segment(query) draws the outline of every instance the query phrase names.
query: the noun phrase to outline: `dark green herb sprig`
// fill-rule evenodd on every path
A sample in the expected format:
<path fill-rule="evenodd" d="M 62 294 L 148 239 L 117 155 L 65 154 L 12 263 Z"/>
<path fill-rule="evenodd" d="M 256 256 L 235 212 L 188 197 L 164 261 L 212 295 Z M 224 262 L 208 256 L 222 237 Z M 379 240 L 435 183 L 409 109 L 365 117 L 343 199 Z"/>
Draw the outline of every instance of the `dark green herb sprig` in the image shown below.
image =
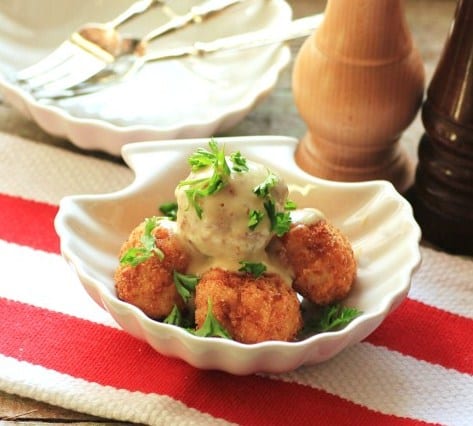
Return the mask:
<path fill-rule="evenodd" d="M 212 302 L 210 298 L 208 300 L 207 313 L 204 322 L 200 328 L 196 330 L 188 330 L 194 334 L 194 335 L 202 337 L 219 337 L 228 339 L 232 339 L 230 334 L 215 317 L 213 314 L 212 306 Z"/>
<path fill-rule="evenodd" d="M 270 171 L 268 171 L 268 175 L 264 181 L 260 184 L 256 186 L 253 190 L 257 197 L 262 198 L 269 196 L 270 190 L 277 184 L 278 180 L 277 176 L 273 173 Z"/>
<path fill-rule="evenodd" d="M 287 211 L 292 211 L 298 208 L 295 202 L 291 200 L 287 199 L 284 206 L 284 210 Z"/>
<path fill-rule="evenodd" d="M 239 269 L 240 272 L 244 272 L 249 273 L 255 277 L 257 278 L 259 277 L 266 272 L 267 268 L 266 267 L 263 263 L 246 261 L 241 261 L 238 263 L 242 265 Z"/>
<path fill-rule="evenodd" d="M 209 167 L 213 167 L 213 172 L 210 177 L 195 179 L 184 180 L 179 183 L 178 187 L 190 186 L 185 192 L 190 205 L 194 208 L 199 218 L 202 218 L 203 211 L 199 201 L 204 197 L 212 195 L 220 191 L 227 183 L 231 174 L 231 170 L 227 163 L 223 147 L 220 149 L 216 141 L 212 139 L 209 142 L 210 151 L 200 147 L 194 154 L 189 157 L 188 161 L 193 172 Z M 231 155 L 233 163 L 233 170 L 236 172 L 243 172 L 248 170 L 246 163 L 246 159 L 238 152 Z"/>
<path fill-rule="evenodd" d="M 254 230 L 257 226 L 263 219 L 264 217 L 264 213 L 258 210 L 251 210 L 248 215 L 248 227 L 250 230 Z"/>
<path fill-rule="evenodd" d="M 174 305 L 173 308 L 167 317 L 163 321 L 164 323 L 177 326 L 186 329 L 193 327 L 195 322 L 192 314 L 189 310 L 186 315 L 186 312 L 182 313 L 176 305 Z"/>
<path fill-rule="evenodd" d="M 324 308 L 319 322 L 320 331 L 323 332 L 332 331 L 341 328 L 345 326 L 349 323 L 355 318 L 359 316 L 362 312 L 355 308 L 348 307 L 337 304 L 333 304 L 335 305 L 330 305 Z"/>
<path fill-rule="evenodd" d="M 249 169 L 247 165 L 247 161 L 245 157 L 244 158 L 238 150 L 237 152 L 230 154 L 230 158 L 233 164 L 232 166 L 232 170 L 233 170 L 240 173 L 249 171 Z"/>
<path fill-rule="evenodd" d="M 264 202 L 264 206 L 271 224 L 271 231 L 274 231 L 279 238 L 289 231 L 291 223 L 291 218 L 289 212 L 276 212 L 276 207 L 273 199 L 269 198 Z"/>
<path fill-rule="evenodd" d="M 283 235 L 289 231 L 291 223 L 291 217 L 287 210 L 295 209 L 295 205 L 292 201 L 286 200 L 285 207 L 286 212 L 277 212 L 275 202 L 270 192 L 273 187 L 277 184 L 278 178 L 275 174 L 268 170 L 268 174 L 265 180 L 254 188 L 253 191 L 257 197 L 265 199 L 264 204 L 265 210 L 270 222 L 270 230 L 275 232 L 278 237 Z M 262 212 L 259 212 L 258 221 L 255 225 L 255 220 L 250 217 L 250 220 L 248 225 L 249 229 L 254 230 L 258 223 L 260 223 L 264 217 Z"/>
<path fill-rule="evenodd" d="M 189 274 L 188 275 L 180 273 L 174 269 L 173 274 L 173 281 L 179 294 L 186 303 L 192 298 L 195 292 L 195 288 L 199 281 L 199 277 L 195 275 Z"/>
<path fill-rule="evenodd" d="M 173 308 L 166 318 L 162 321 L 165 323 L 171 325 L 182 326 L 183 322 L 183 317 L 180 311 L 176 305 L 174 305 Z"/>
<path fill-rule="evenodd" d="M 164 216 L 173 221 L 177 221 L 177 215 L 178 207 L 177 202 L 166 202 L 168 203 L 164 203 L 159 206 L 159 209 Z"/>
<path fill-rule="evenodd" d="M 318 333 L 338 330 L 344 327 L 357 317 L 363 313 L 356 308 L 343 306 L 338 303 L 323 307 L 317 315 L 312 316 L 308 319 L 306 319 L 302 334 Z"/>
<path fill-rule="evenodd" d="M 125 265 L 129 265 L 134 267 L 144 262 L 155 255 L 162 261 L 164 258 L 164 253 L 160 248 L 156 246 L 156 242 L 152 231 L 157 227 L 159 222 L 163 218 L 154 216 L 149 218 L 145 219 L 145 227 L 144 232 L 140 239 L 142 246 L 138 247 L 133 247 L 127 250 L 120 260 L 120 264 Z"/>

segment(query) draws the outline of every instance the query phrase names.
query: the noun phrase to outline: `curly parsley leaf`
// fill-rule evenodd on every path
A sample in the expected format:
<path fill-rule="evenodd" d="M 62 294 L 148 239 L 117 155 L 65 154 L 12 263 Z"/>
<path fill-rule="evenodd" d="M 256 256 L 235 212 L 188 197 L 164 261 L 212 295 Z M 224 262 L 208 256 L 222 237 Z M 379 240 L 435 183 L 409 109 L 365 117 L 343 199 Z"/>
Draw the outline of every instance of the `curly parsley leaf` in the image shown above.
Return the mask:
<path fill-rule="evenodd" d="M 320 321 L 320 327 L 321 331 L 330 331 L 344 326 L 351 322 L 355 318 L 361 314 L 361 311 L 355 308 L 345 307 L 337 304 L 326 307 L 323 312 Z"/>
<path fill-rule="evenodd" d="M 273 173 L 270 171 L 268 171 L 268 175 L 262 183 L 256 186 L 253 190 L 254 193 L 260 198 L 264 198 L 268 196 L 271 189 L 276 185 L 278 181 L 278 177 Z"/>
<path fill-rule="evenodd" d="M 287 211 L 291 211 L 297 209 L 297 206 L 295 202 L 291 200 L 287 199 L 285 203 L 284 208 Z"/>
<path fill-rule="evenodd" d="M 177 202 L 166 202 L 168 203 L 164 203 L 159 206 L 159 209 L 163 215 L 173 221 L 177 221 L 177 215 L 178 207 Z"/>
<path fill-rule="evenodd" d="M 173 281 L 179 294 L 186 303 L 190 300 L 193 295 L 195 291 L 195 288 L 199 281 L 199 277 L 195 275 L 188 275 L 180 273 L 174 269 L 173 274 Z"/>
<path fill-rule="evenodd" d="M 120 265 L 127 265 L 135 267 L 141 263 L 142 263 L 149 259 L 153 255 L 143 247 L 133 247 L 128 249 L 120 259 Z"/>
<path fill-rule="evenodd" d="M 245 261 L 240 261 L 239 264 L 243 265 L 239 269 L 240 272 L 245 272 L 249 273 L 255 277 L 257 278 L 261 276 L 267 270 L 266 266 L 262 263 L 253 262 Z"/>
<path fill-rule="evenodd" d="M 164 323 L 177 326 L 186 329 L 188 329 L 193 326 L 194 322 L 193 316 L 188 314 L 182 313 L 176 305 L 174 305 L 173 308 L 167 317 L 163 321 Z"/>
<path fill-rule="evenodd" d="M 287 212 L 279 212 L 281 213 L 276 213 L 274 225 L 273 223 L 272 227 L 277 236 L 280 237 L 282 236 L 289 231 L 292 221 L 291 223 L 291 218 L 289 213 Z"/>
<path fill-rule="evenodd" d="M 276 212 L 276 207 L 274 201 L 271 199 L 269 199 L 264 202 L 264 206 L 269 218 L 271 226 L 271 231 L 274 231 L 278 237 L 283 235 L 289 231 L 291 223 L 291 218 L 289 212 Z"/>
<path fill-rule="evenodd" d="M 320 318 L 318 322 L 318 329 L 322 332 L 331 331 L 342 328 L 352 321 L 355 318 L 359 316 L 362 312 L 355 308 L 346 307 L 339 304 L 334 304 L 323 308 Z"/>
<path fill-rule="evenodd" d="M 212 302 L 210 298 L 208 300 L 207 314 L 203 324 L 200 328 L 192 332 L 194 335 L 202 337 L 220 337 L 224 338 L 231 339 L 231 335 L 229 333 L 220 323 L 213 314 L 212 306 Z"/>
<path fill-rule="evenodd" d="M 250 230 L 254 230 L 257 226 L 263 219 L 264 217 L 264 213 L 258 210 L 251 210 L 248 215 L 248 227 Z"/>
<path fill-rule="evenodd" d="M 181 313 L 176 305 L 174 305 L 173 308 L 169 314 L 163 321 L 164 323 L 172 325 L 181 326 L 182 326 L 183 322 L 183 318 Z"/>
<path fill-rule="evenodd" d="M 265 199 L 263 204 L 270 221 L 270 229 L 275 232 L 277 236 L 281 236 L 288 232 L 291 224 L 291 220 L 290 215 L 287 211 L 292 210 L 296 208 L 295 203 L 287 199 L 284 208 L 286 212 L 277 212 L 275 203 L 270 194 L 271 189 L 277 184 L 278 178 L 275 174 L 268 170 L 268 174 L 265 180 L 260 184 L 256 186 L 253 190 L 257 197 Z"/>
<path fill-rule="evenodd" d="M 198 148 L 197 151 L 188 158 L 188 161 L 191 167 L 191 170 L 195 172 L 199 170 L 213 165 L 215 161 L 218 151 L 218 147 L 216 142 L 212 138 L 208 143 L 210 151 L 203 148 Z"/>
<path fill-rule="evenodd" d="M 247 172 L 249 169 L 247 165 L 247 161 L 245 157 L 244 158 L 238 150 L 237 152 L 230 154 L 230 158 L 233 164 L 232 169 L 236 172 Z"/>
<path fill-rule="evenodd" d="M 211 177 L 184 180 L 179 183 L 178 187 L 189 186 L 185 192 L 190 205 L 194 208 L 199 218 L 202 218 L 203 211 L 200 202 L 201 198 L 209 196 L 218 192 L 227 184 L 231 171 L 225 157 L 224 149 L 219 149 L 218 144 L 212 139 L 209 143 L 210 151 L 200 148 L 193 155 L 189 157 L 189 161 L 192 171 L 197 171 L 203 168 L 210 167 L 214 168 Z"/>
<path fill-rule="evenodd" d="M 144 232 L 140 239 L 142 246 L 138 247 L 133 247 L 127 250 L 120 260 L 120 264 L 125 265 L 129 265 L 134 267 L 144 262 L 155 255 L 162 261 L 164 258 L 164 253 L 160 248 L 156 246 L 156 241 L 153 234 L 153 230 L 157 227 L 159 222 L 162 218 L 154 216 L 149 218 L 145 219 L 145 227 Z"/>
<path fill-rule="evenodd" d="M 197 171 L 203 168 L 209 167 L 213 167 L 216 172 L 221 175 L 230 175 L 230 169 L 226 161 L 225 155 L 223 147 L 220 149 L 217 142 L 212 138 L 208 143 L 210 151 L 203 148 L 199 148 L 196 152 L 189 157 L 188 161 L 191 166 L 191 171 Z"/>

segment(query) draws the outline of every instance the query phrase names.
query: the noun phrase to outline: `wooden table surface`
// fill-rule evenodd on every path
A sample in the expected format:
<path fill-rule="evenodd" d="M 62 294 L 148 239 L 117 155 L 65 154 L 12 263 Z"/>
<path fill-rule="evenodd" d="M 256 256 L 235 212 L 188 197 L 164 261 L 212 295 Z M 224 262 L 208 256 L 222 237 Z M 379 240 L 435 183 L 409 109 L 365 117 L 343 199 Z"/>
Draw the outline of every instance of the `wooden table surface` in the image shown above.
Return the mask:
<path fill-rule="evenodd" d="M 292 62 L 282 74 L 277 86 L 270 96 L 264 101 L 239 124 L 229 131 L 226 135 L 257 135 L 268 134 L 301 137 L 305 132 L 305 125 L 299 116 L 293 102 L 291 87 Z M 427 81 L 429 81 L 437 62 L 452 20 L 456 2 L 452 0 L 406 0 L 406 14 L 415 41 L 421 53 L 426 67 Z M 125 424 L 70 411 L 32 400 L 0 392 L 0 421 L 2 425 L 15 424 L 99 424 Z M 67 141 L 55 138 L 45 133 L 37 126 L 24 118 L 18 113 L 2 103 L 0 98 L 0 131 L 21 136 L 40 143 L 54 145 L 77 152 L 81 151 Z M 289 0 L 294 12 L 294 18 L 324 11 L 326 0 Z M 401 141 L 411 156 L 416 157 L 417 144 L 423 130 L 419 116 L 403 135 Z M 299 40 L 290 43 L 294 58 L 303 40 Z M 94 155 L 114 161 L 120 161 L 105 154 L 82 152 L 84 155 Z"/>

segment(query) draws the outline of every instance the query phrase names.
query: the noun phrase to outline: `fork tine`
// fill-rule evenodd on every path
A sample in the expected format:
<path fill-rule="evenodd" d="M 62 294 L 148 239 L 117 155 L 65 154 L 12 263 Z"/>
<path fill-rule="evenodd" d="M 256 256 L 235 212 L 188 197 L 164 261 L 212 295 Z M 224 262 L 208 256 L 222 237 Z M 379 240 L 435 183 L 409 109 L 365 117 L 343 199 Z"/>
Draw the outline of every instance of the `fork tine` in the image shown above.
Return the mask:
<path fill-rule="evenodd" d="M 35 94 L 43 92 L 56 91 L 60 91 L 76 85 L 88 79 L 99 72 L 104 69 L 107 65 L 104 61 L 83 52 L 81 56 L 77 54 L 73 56 L 61 66 L 57 67 L 45 77 L 44 75 L 39 77 L 33 82 L 34 86 L 29 87 Z"/>
<path fill-rule="evenodd" d="M 65 41 L 48 55 L 35 64 L 16 72 L 15 79 L 20 84 L 37 76 L 44 73 L 49 73 L 51 70 L 67 61 L 75 52 L 70 50 L 73 43 L 78 41 L 83 47 L 91 49 L 92 55 L 95 51 L 93 44 L 81 37 L 78 31 L 71 34 L 71 39 Z M 136 16 L 140 15 L 157 6 L 163 6 L 167 0 L 138 0 L 133 3 L 116 17 L 109 21 L 102 24 L 102 25 L 111 29 L 115 29 L 132 18 Z"/>
<path fill-rule="evenodd" d="M 27 80 L 31 79 L 35 76 L 40 74 L 49 72 L 53 68 L 59 65 L 68 59 L 72 55 L 71 48 L 72 43 L 68 40 L 66 40 L 58 47 L 43 59 L 40 61 L 32 65 L 17 72 L 16 75 L 17 80 L 21 82 Z"/>
<path fill-rule="evenodd" d="M 86 74 L 91 71 L 99 70 L 105 66 L 103 61 L 89 54 L 79 47 L 71 43 L 68 47 L 70 54 L 63 62 L 48 70 L 48 72 L 38 74 L 23 82 L 24 86 L 29 89 L 32 90 L 44 85 L 50 84 L 56 81 L 61 81 L 66 76 L 71 73 L 79 73 L 83 68 L 86 72 Z"/>

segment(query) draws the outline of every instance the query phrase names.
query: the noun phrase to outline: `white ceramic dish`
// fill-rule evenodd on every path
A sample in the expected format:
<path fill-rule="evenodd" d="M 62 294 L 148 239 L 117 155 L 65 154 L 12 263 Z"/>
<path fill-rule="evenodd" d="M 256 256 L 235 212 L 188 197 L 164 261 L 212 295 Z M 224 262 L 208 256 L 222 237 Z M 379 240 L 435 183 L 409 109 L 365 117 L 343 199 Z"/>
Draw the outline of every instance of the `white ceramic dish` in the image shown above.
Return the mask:
<path fill-rule="evenodd" d="M 13 2 L 0 2 L 0 91 L 4 99 L 50 134 L 68 139 L 83 149 L 95 149 L 118 155 L 123 144 L 139 141 L 211 136 L 234 126 L 269 93 L 276 83 L 280 72 L 289 62 L 290 52 L 288 47 L 280 44 L 231 52 L 224 52 L 200 58 L 188 58 L 149 64 L 133 79 L 98 93 L 80 97 L 55 101 L 37 100 L 7 78 L 14 72 L 41 59 L 82 23 L 89 21 L 105 21 L 116 15 L 130 3 L 124 0 L 70 0 L 66 2 L 51 0 L 17 0 Z M 291 20 L 292 12 L 285 0 L 248 0 L 223 12 L 219 17 L 166 36 L 151 45 L 151 49 L 159 49 L 197 41 L 209 41 L 220 37 L 267 27 L 278 27 Z M 143 34 L 164 20 L 157 8 L 122 29 L 124 33 Z M 170 3 L 177 12 L 183 13 L 198 0 L 178 0 Z"/>
<path fill-rule="evenodd" d="M 123 147 L 123 157 L 135 173 L 137 179 L 128 187 L 112 194 L 71 196 L 62 200 L 55 222 L 63 255 L 72 266 L 86 290 L 95 301 L 109 312 L 122 328 L 134 336 L 147 342 L 160 353 L 185 360 L 192 365 L 204 369 L 218 369 L 237 374 L 248 374 L 261 371 L 277 373 L 291 370 L 306 364 L 313 364 L 329 359 L 350 345 L 359 342 L 377 328 L 389 313 L 398 306 L 408 293 L 413 272 L 420 262 L 420 230 L 413 217 L 411 207 L 388 182 L 340 183 L 322 180 L 308 175 L 295 164 L 294 157 L 297 140 L 285 137 L 259 137 L 219 138 L 218 143 L 224 143 L 226 152 L 240 150 L 247 158 L 264 163 L 284 176 L 287 182 L 298 187 L 291 190 L 290 198 L 297 202 L 299 207 L 314 206 L 324 212 L 330 221 L 340 228 L 351 240 L 358 263 L 358 278 L 345 304 L 362 310 L 363 314 L 353 321 L 344 330 L 319 334 L 302 341 L 291 343 L 271 341 L 252 345 L 247 345 L 225 339 L 196 337 L 180 328 L 151 320 L 139 309 L 118 299 L 114 290 L 113 273 L 118 264 L 117 255 L 119 248 L 131 230 L 146 217 L 156 214 L 158 204 L 174 199 L 174 186 L 188 174 L 187 157 L 200 146 L 207 147 L 207 139 L 135 143 Z"/>

